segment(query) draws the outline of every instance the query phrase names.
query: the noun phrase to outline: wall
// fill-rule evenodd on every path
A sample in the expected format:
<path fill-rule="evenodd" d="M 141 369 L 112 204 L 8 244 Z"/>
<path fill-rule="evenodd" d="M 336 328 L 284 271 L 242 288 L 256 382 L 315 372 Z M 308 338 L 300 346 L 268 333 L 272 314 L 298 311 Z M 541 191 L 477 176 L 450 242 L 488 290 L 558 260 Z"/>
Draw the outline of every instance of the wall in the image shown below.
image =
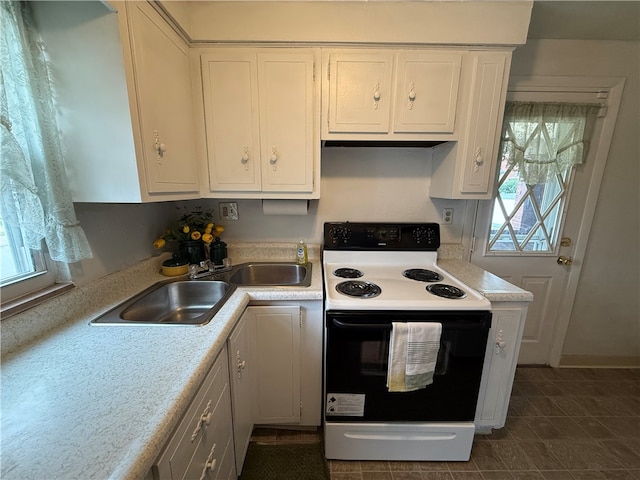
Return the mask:
<path fill-rule="evenodd" d="M 178 216 L 176 208 L 201 206 L 214 209 L 216 223 L 224 224 L 225 230 L 222 239 L 226 242 L 296 242 L 302 237 L 309 243 L 322 243 L 323 223 L 329 221 L 350 221 L 441 222 L 440 213 L 443 207 L 454 207 L 453 225 L 441 227 L 442 243 L 463 243 L 464 219 L 467 215 L 467 201 L 432 199 L 428 197 L 431 169 L 431 149 L 415 148 L 331 148 L 322 149 L 321 199 L 311 202 L 308 215 L 264 215 L 260 200 L 238 200 L 239 221 L 220 221 L 218 204 L 223 200 L 208 199 L 148 204 L 111 204 L 75 203 L 76 212 L 94 253 L 94 258 L 71 265 L 71 274 L 75 283 L 80 284 L 118 270 L 158 253 L 151 244 Z"/>
<path fill-rule="evenodd" d="M 625 357 L 640 364 L 640 310 L 639 303 L 640 281 L 639 233 L 640 227 L 639 167 L 640 147 L 638 134 L 640 122 L 639 66 L 640 52 L 639 42 L 608 42 L 557 40 L 530 41 L 514 53 L 511 75 L 552 75 L 625 76 L 626 80 L 622 101 L 601 188 L 573 310 L 562 354 L 561 364 L 598 363 L 598 357 Z"/>
<path fill-rule="evenodd" d="M 263 215 L 260 200 L 239 200 L 239 222 L 222 222 L 226 229 L 224 241 L 297 241 L 300 237 L 311 243 L 322 243 L 323 223 L 329 221 L 353 221 L 440 222 L 440 210 L 445 207 L 455 207 L 453 224 L 442 228 L 442 243 L 462 243 L 463 221 L 467 201 L 432 199 L 428 198 L 431 170 L 431 149 L 415 148 L 350 148 L 326 147 L 321 152 L 321 199 L 311 202 L 308 216 Z M 219 202 L 208 200 L 214 205 Z"/>
<path fill-rule="evenodd" d="M 70 265 L 70 270 L 73 281 L 78 285 L 82 285 L 92 280 L 135 264 L 152 256 L 160 253 L 153 248 L 152 243 L 167 227 L 170 219 L 177 219 L 176 205 L 170 202 L 149 204 L 110 204 L 78 203 L 74 205 L 78 219 L 85 232 L 94 255 L 92 259 L 82 261 Z"/>

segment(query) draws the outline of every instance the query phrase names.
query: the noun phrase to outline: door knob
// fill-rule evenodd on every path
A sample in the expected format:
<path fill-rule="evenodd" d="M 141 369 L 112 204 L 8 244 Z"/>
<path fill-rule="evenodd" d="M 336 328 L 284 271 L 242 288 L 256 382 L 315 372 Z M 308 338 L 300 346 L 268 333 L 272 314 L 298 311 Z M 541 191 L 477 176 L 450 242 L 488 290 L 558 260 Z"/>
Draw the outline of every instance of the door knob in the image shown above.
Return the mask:
<path fill-rule="evenodd" d="M 572 264 L 572 259 L 568 257 L 563 256 L 559 256 L 557 259 L 557 264 L 561 265 L 568 266 Z"/>

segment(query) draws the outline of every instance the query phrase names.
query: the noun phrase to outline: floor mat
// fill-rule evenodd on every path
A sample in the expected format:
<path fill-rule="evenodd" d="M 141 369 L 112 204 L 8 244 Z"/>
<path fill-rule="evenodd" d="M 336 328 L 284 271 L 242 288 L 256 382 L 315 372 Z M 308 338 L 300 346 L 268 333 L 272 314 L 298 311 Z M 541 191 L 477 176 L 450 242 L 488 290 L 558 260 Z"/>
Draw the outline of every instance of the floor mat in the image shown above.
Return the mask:
<path fill-rule="evenodd" d="M 286 445 L 265 445 L 250 442 L 245 460 L 240 480 L 329 480 L 329 470 L 324 457 L 321 443 Z"/>

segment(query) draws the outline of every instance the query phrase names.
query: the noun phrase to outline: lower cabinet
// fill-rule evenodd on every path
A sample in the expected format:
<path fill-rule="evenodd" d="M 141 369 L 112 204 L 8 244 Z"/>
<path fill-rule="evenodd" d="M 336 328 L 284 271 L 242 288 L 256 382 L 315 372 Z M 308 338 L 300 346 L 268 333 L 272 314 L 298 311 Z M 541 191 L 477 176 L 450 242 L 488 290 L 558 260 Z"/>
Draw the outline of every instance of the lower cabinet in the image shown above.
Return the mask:
<path fill-rule="evenodd" d="M 316 427 L 321 426 L 322 378 L 322 301 L 317 301 L 284 302 L 262 302 L 247 308 L 227 339 L 226 345 L 218 356 L 185 414 L 146 479 L 164 480 L 171 479 L 231 480 L 240 475 L 254 425 L 259 424 Z"/>
<path fill-rule="evenodd" d="M 300 343 L 301 315 L 299 306 L 264 306 L 262 307 L 248 307 L 247 313 L 250 324 L 254 373 L 254 400 L 253 411 L 256 424 L 282 424 L 299 423 L 301 411 L 300 396 Z"/>
<path fill-rule="evenodd" d="M 162 480 L 167 479 L 187 479 L 226 480 L 237 478 L 233 439 L 231 401 L 229 385 L 229 372 L 226 347 L 217 358 L 182 420 L 173 434 L 152 470 L 154 478 Z"/>
<path fill-rule="evenodd" d="M 251 357 L 249 328 L 251 312 L 246 311 L 234 328 L 227 341 L 230 370 L 230 378 L 232 402 L 235 459 L 237 474 L 240 475 L 252 433 L 254 422 L 252 407 L 253 388 L 255 372 L 254 361 Z"/>
<path fill-rule="evenodd" d="M 321 425 L 322 393 L 322 338 L 323 334 L 322 321 L 322 301 L 283 302 L 258 303 L 250 305 L 245 313 L 248 322 L 254 383 L 252 399 L 254 424 L 317 427 Z"/>
<path fill-rule="evenodd" d="M 505 424 L 524 326 L 527 310 L 526 304 L 505 303 L 495 303 L 492 308 L 492 326 L 489 332 L 484 367 L 476 413 L 475 423 L 477 432 L 487 432 L 494 428 L 501 428 Z"/>

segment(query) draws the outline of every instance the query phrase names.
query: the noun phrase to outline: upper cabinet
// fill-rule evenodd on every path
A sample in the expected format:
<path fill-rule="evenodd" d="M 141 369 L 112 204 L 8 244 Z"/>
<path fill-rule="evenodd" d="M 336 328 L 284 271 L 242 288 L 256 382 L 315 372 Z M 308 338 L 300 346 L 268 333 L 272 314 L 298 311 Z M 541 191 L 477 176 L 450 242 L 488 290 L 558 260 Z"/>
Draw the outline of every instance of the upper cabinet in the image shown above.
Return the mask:
<path fill-rule="evenodd" d="M 511 51 L 475 51 L 469 53 L 469 84 L 467 90 L 468 97 L 462 116 L 457 141 L 444 143 L 434 147 L 430 197 L 461 199 L 488 199 L 492 198 L 508 80 Z"/>
<path fill-rule="evenodd" d="M 59 122 L 65 148 L 65 163 L 74 202 L 148 202 L 199 197 L 199 173 L 194 140 L 194 121 L 188 44 L 149 2 L 34 2 L 36 21 L 44 39 L 53 68 L 59 115 Z"/>
<path fill-rule="evenodd" d="M 319 198 L 320 145 L 319 126 L 319 88 L 315 78 L 315 66 L 319 61 L 319 49 L 288 48 L 278 49 L 213 48 L 202 50 L 200 57 L 205 147 L 206 155 L 204 178 L 208 179 L 207 189 L 203 188 L 202 197 L 263 198 Z"/>
<path fill-rule="evenodd" d="M 410 50 L 342 50 L 326 50 L 323 63 L 326 75 L 323 75 L 323 127 L 322 138 L 326 140 L 338 139 L 349 140 L 375 139 L 386 140 L 422 139 L 421 134 L 452 133 L 455 127 L 458 93 L 463 53 L 454 51 Z"/>
<path fill-rule="evenodd" d="M 121 26 L 125 49 L 124 57 L 127 62 L 130 53 L 130 82 L 135 88 L 129 88 L 134 133 L 139 164 L 138 169 L 143 170 L 148 194 L 152 195 L 185 192 L 192 192 L 198 196 L 199 188 L 198 169 L 195 151 L 192 100 L 192 87 L 190 75 L 189 46 L 147 2 L 126 2 L 128 21 L 128 30 Z"/>

